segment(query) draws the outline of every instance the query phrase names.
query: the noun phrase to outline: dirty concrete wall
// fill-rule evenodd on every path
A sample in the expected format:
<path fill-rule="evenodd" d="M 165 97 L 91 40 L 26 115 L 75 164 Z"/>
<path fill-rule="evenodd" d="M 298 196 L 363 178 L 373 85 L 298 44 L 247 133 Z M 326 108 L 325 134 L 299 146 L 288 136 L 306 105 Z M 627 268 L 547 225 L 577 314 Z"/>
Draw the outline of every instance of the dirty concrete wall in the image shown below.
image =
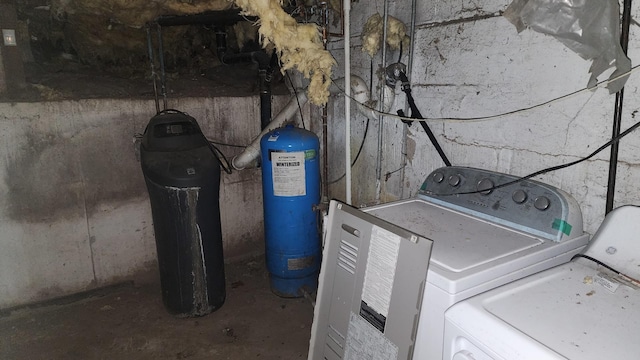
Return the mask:
<path fill-rule="evenodd" d="M 385 202 L 399 199 L 402 195 L 401 177 L 405 128 L 401 122 L 393 121 L 383 118 L 382 122 L 377 119 L 368 119 L 357 111 L 352 101 L 351 118 L 351 154 L 353 162 L 362 144 L 362 151 L 352 167 L 353 180 L 352 195 L 353 204 L 358 206 L 376 203 L 376 194 L 380 188 L 380 201 Z M 369 86 L 371 93 L 371 100 L 379 102 L 380 75 L 382 70 L 382 54 L 380 50 L 373 58 L 363 51 L 361 35 L 363 26 L 369 17 L 376 13 L 383 14 L 384 6 L 382 1 L 352 2 L 351 25 L 351 74 L 362 78 Z M 329 145 L 329 163 L 330 197 L 345 200 L 345 136 L 344 103 L 342 94 L 332 94 L 328 107 Z M 338 63 L 332 77 L 336 79 L 344 77 L 344 43 L 341 37 L 333 37 L 327 46 Z M 404 107 L 404 95 L 397 88 L 395 99 L 391 112 L 395 113 L 396 109 Z M 387 56 L 387 64 L 397 61 L 400 52 L 388 51 Z M 410 13 L 392 13 L 396 17 L 409 24 Z M 380 173 L 381 183 L 377 183 L 378 175 L 376 169 L 379 160 L 382 165 Z M 378 152 L 378 142 L 382 143 L 382 153 Z M 405 49 L 403 58 L 406 64 L 407 49 Z"/>
<path fill-rule="evenodd" d="M 147 121 L 153 114 L 154 105 L 151 101 L 106 99 L 35 103 L 0 103 L 0 136 L 1 140 L 0 177 L 0 308 L 47 299 L 128 279 L 142 271 L 156 271 L 154 237 L 148 197 L 133 142 L 134 134 L 143 132 Z M 262 252 L 262 211 L 251 211 L 251 216 L 247 216 L 247 210 L 262 209 L 261 174 L 256 169 L 222 175 L 220 198 L 225 255 L 226 259 Z M 255 97 L 199 98 L 171 100 L 169 106 L 187 111 L 198 120 L 209 138 L 220 142 L 245 145 L 259 132 L 259 99 Z M 274 113 L 289 99 L 275 96 Z M 219 146 L 230 157 L 240 149 Z"/>
<path fill-rule="evenodd" d="M 500 15 L 510 1 L 493 0 L 480 3 L 465 0 L 451 1 L 418 1 L 416 35 L 414 46 L 414 65 L 411 73 L 412 91 L 424 117 L 477 117 L 504 113 L 538 104 L 585 87 L 589 77 L 590 62 L 584 60 L 551 37 L 528 30 L 518 34 L 513 26 Z M 453 164 L 483 168 L 519 175 L 525 175 L 544 168 L 573 161 L 587 155 L 610 139 L 615 97 L 602 88 L 528 111 L 485 121 L 430 121 L 430 125 Z M 397 120 L 385 118 L 383 174 L 403 166 L 401 150 L 407 155 L 401 182 L 386 181 L 382 185 L 382 198 L 392 198 L 399 193 L 402 198 L 414 196 L 425 176 L 434 169 L 444 165 L 421 128 L 416 124 L 408 128 L 405 137 Z M 591 159 L 578 165 L 537 177 L 572 194 L 582 206 L 586 231 L 593 233 L 604 217 L 609 155 L 608 149 Z M 640 177 L 640 156 L 637 149 L 640 144 L 638 133 L 633 133 L 621 142 L 615 205 L 640 204 L 640 193 L 635 185 Z M 352 73 L 369 79 L 369 61 L 360 52 L 358 36 L 366 19 L 374 10 L 382 13 L 383 1 L 378 0 L 373 4 L 369 2 L 354 3 L 352 10 Z M 354 191 L 360 195 L 360 189 L 366 189 L 353 204 L 371 203 L 375 195 L 371 190 L 371 168 L 375 166 L 375 140 L 369 134 L 365 147 L 366 154 L 354 168 Z M 634 74 L 626 85 L 622 130 L 634 124 L 640 103 L 636 96 L 640 82 Z M 390 2 L 390 14 L 410 24 L 410 1 Z M 634 66 L 639 59 L 640 35 L 638 27 L 632 25 L 629 54 Z M 332 128 L 336 141 L 334 153 L 340 152 L 345 133 L 341 126 Z M 363 133 L 358 116 L 351 143 L 359 143 Z M 343 123 L 342 108 L 334 112 L 333 123 Z M 405 107 L 401 96 L 391 111 Z M 398 52 L 391 52 L 387 64 L 397 60 Z M 640 14 L 640 4 L 634 4 L 633 16 Z M 374 71 L 381 62 L 379 53 L 374 60 Z M 331 43 L 337 51 L 341 46 L 341 39 Z M 365 178 L 368 184 L 361 186 Z"/>

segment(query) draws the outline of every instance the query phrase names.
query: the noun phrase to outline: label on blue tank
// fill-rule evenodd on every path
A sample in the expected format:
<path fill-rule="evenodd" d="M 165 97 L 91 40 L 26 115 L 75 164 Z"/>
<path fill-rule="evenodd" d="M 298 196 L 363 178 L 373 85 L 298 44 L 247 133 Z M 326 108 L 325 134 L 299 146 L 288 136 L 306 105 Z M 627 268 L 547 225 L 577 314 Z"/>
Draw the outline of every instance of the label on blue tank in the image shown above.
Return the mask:
<path fill-rule="evenodd" d="M 305 163 L 305 151 L 300 152 L 275 152 L 271 153 L 273 190 L 274 196 L 306 196 Z"/>

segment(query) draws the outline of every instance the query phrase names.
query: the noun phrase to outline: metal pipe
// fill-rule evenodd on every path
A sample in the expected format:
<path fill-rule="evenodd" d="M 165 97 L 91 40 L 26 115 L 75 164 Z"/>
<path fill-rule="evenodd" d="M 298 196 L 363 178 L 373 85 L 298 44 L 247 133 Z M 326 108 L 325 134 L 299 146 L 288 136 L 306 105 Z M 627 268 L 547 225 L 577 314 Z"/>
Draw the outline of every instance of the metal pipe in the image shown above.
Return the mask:
<path fill-rule="evenodd" d="M 275 51 L 271 57 L 263 50 L 233 54 L 227 51 L 227 32 L 222 28 L 218 27 L 215 31 L 216 39 L 216 53 L 219 60 L 226 65 L 242 63 L 248 63 L 252 62 L 258 65 L 259 90 L 260 102 L 260 115 L 261 129 L 263 129 L 270 123 L 272 114 L 271 93 L 271 82 L 273 69 L 277 64 L 277 55 Z"/>
<path fill-rule="evenodd" d="M 611 146 L 608 181 L 605 214 L 608 214 L 613 208 L 614 203 L 617 169 L 619 146 L 619 142 L 615 141 Z M 624 53 L 627 54 L 629 39 L 629 31 L 631 20 L 631 10 L 632 0 L 624 0 L 623 6 L 622 27 L 620 42 Z M 623 106 L 624 92 L 624 87 L 616 93 L 612 137 L 613 138 L 619 137 L 621 127 Z"/>
<path fill-rule="evenodd" d="M 166 79 L 165 66 L 164 61 L 163 48 L 162 27 L 158 24 L 156 24 L 157 28 L 158 44 L 159 59 L 161 70 L 161 91 L 163 98 L 163 110 L 167 110 L 167 100 Z"/>
<path fill-rule="evenodd" d="M 248 20 L 253 21 L 258 19 L 255 17 L 245 17 L 240 14 L 240 9 L 228 9 L 230 10 L 210 11 L 198 14 L 184 15 L 167 15 L 161 16 L 155 19 L 155 22 L 162 26 L 202 25 L 210 25 L 214 24 L 220 26 L 225 26 L 232 25 L 238 22 Z"/>
<path fill-rule="evenodd" d="M 260 115 L 261 129 L 264 129 L 271 121 L 272 108 L 271 105 L 271 94 L 270 75 L 266 69 L 259 69 L 258 74 L 260 85 L 259 83 L 260 101 Z"/>
<path fill-rule="evenodd" d="M 351 95 L 351 90 L 350 86 L 345 86 L 345 158 L 345 167 L 346 189 L 345 199 L 347 204 L 351 205 L 352 203 L 351 183 L 352 179 L 351 168 L 351 120 L 350 109 L 351 103 L 350 99 Z M 344 55 L 345 79 L 351 79 L 350 62 L 350 6 L 351 0 L 343 1 L 344 23 Z"/>
<path fill-rule="evenodd" d="M 417 0 L 412 0 L 411 5 L 411 14 L 409 35 L 410 39 L 410 45 L 408 57 L 406 74 L 410 83 L 411 80 L 412 68 L 413 64 L 415 32 L 416 24 Z M 405 186 L 401 185 L 405 183 L 405 168 L 407 164 L 407 159 L 405 155 L 407 153 L 406 144 L 407 146 L 408 125 L 403 126 L 402 145 L 401 144 L 402 149 L 401 168 L 399 176 L 400 177 L 401 197 L 404 198 L 405 196 L 404 192 Z M 405 114 L 409 107 L 409 106 L 408 101 L 405 105 Z"/>
<path fill-rule="evenodd" d="M 261 128 L 263 129 L 271 122 L 272 114 L 272 80 L 274 68 L 278 67 L 278 56 L 276 51 L 273 52 L 266 68 L 266 69 L 259 68 L 259 77 L 261 82 L 260 87 L 260 96 L 261 118 Z"/>
<path fill-rule="evenodd" d="M 154 96 L 155 102 L 156 113 L 160 113 L 159 99 L 157 87 L 157 75 L 155 69 L 155 57 L 153 49 L 153 43 L 151 35 L 150 26 L 148 23 L 145 28 L 146 32 L 148 49 L 148 54 L 150 63 L 151 71 L 151 75 L 153 83 Z"/>
<path fill-rule="evenodd" d="M 323 161 L 322 176 L 322 192 L 321 203 L 328 203 L 329 199 L 328 190 L 329 181 L 328 174 L 328 133 L 328 105 L 325 103 L 322 107 L 322 113 L 321 117 L 322 125 L 322 157 Z M 328 28 L 328 6 L 327 2 L 322 2 L 322 36 L 324 50 L 327 50 L 328 40 L 329 35 Z"/>
<path fill-rule="evenodd" d="M 376 187 L 375 202 L 379 204 L 382 190 L 382 168 L 383 146 L 383 132 L 384 126 L 383 119 L 384 117 L 380 114 L 378 124 L 378 152 L 376 168 Z M 387 0 L 384 1 L 383 26 L 382 51 L 382 67 L 386 68 L 387 37 L 388 15 L 389 5 Z M 379 97 L 380 110 L 383 111 L 382 107 L 384 103 L 384 92 L 381 91 Z"/>

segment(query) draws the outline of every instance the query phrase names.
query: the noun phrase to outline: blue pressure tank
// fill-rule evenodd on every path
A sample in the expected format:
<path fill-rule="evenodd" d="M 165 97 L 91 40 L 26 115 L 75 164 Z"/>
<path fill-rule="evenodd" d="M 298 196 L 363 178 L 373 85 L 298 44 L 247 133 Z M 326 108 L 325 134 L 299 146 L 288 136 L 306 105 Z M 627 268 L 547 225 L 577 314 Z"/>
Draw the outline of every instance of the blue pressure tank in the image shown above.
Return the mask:
<path fill-rule="evenodd" d="M 321 262 L 321 245 L 317 211 L 313 208 L 320 203 L 319 139 L 313 132 L 291 126 L 272 130 L 261 138 L 261 153 L 262 167 L 266 265 L 270 275 L 271 290 L 277 295 L 284 297 L 302 297 L 301 290 L 315 291 Z"/>

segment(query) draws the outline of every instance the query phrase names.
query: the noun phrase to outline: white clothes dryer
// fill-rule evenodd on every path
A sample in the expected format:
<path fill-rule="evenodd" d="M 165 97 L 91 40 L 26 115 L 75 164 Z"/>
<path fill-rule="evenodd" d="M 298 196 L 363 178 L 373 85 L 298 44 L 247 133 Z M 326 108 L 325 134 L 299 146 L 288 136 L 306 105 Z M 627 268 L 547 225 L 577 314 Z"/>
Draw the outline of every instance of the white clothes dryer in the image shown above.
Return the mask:
<path fill-rule="evenodd" d="M 487 292 L 455 305 L 446 312 L 444 360 L 543 360 L 570 359 L 581 360 L 622 359 L 640 359 L 640 342 L 638 336 L 640 328 L 640 266 L 640 208 L 633 206 L 624 206 L 609 213 L 584 253 L 570 262 Z"/>

